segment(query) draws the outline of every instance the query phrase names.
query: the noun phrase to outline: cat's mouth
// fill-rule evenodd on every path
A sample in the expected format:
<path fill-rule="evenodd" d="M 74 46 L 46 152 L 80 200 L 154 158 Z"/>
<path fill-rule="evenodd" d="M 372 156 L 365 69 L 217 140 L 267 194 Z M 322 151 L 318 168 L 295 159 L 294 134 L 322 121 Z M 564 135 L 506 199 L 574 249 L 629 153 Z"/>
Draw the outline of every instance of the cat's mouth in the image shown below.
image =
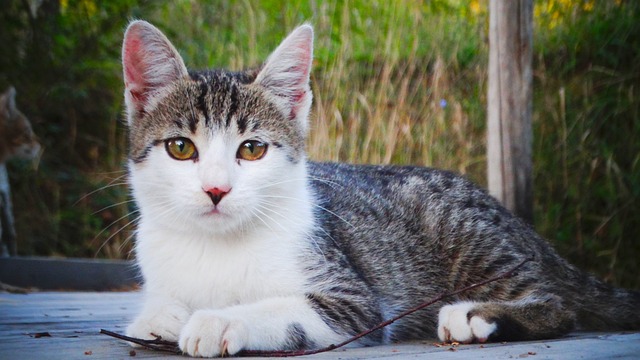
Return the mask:
<path fill-rule="evenodd" d="M 218 206 L 213 206 L 206 210 L 202 215 L 205 216 L 209 217 L 212 216 L 225 216 L 225 214 L 220 210 Z"/>

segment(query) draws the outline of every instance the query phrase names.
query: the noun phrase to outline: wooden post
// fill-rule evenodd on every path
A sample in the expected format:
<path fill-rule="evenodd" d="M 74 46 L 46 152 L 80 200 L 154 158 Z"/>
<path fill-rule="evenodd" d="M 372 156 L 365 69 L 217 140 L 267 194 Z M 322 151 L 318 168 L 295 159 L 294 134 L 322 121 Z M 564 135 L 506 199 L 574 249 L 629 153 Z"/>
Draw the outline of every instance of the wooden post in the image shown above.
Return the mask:
<path fill-rule="evenodd" d="M 532 44 L 533 22 L 533 0 L 490 0 L 489 6 L 490 18 L 489 34 L 490 50 L 489 54 L 488 121 L 487 153 L 488 159 L 488 191 L 499 200 L 509 209 L 527 221 L 533 223 L 532 158 L 531 150 L 532 134 L 531 120 L 532 106 Z"/>

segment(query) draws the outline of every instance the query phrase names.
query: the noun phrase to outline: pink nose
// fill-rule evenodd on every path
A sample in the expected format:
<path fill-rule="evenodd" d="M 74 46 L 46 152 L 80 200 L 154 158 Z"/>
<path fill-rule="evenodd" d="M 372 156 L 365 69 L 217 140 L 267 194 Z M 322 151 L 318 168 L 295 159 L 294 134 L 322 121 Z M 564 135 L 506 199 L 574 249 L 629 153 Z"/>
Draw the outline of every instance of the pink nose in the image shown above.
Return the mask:
<path fill-rule="evenodd" d="M 214 205 L 218 205 L 224 196 L 228 194 L 231 190 L 231 188 L 221 187 L 215 187 L 205 191 L 211 199 Z"/>

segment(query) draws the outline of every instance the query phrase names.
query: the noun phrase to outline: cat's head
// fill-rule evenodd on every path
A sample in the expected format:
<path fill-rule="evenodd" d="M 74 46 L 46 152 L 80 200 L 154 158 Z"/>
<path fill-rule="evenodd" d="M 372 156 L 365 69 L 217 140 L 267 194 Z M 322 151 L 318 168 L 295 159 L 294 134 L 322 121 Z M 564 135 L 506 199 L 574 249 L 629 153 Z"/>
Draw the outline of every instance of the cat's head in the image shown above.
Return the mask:
<path fill-rule="evenodd" d="M 0 163 L 8 159 L 14 157 L 24 159 L 31 159 L 37 156 L 40 149 L 40 145 L 28 119 L 17 107 L 15 101 L 16 93 L 15 88 L 11 87 L 0 95 Z"/>
<path fill-rule="evenodd" d="M 135 198 L 144 216 L 177 228 L 190 227 L 213 233 L 233 233 L 257 226 L 281 215 L 277 210 L 281 200 L 294 196 L 291 192 L 305 182 L 305 145 L 312 94 L 308 83 L 312 63 L 313 31 L 309 25 L 300 26 L 287 37 L 259 69 L 240 72 L 217 70 L 197 72 L 187 70 L 181 57 L 169 40 L 155 26 L 143 21 L 133 21 L 125 33 L 122 51 L 126 105 L 130 138 L 130 175 Z"/>

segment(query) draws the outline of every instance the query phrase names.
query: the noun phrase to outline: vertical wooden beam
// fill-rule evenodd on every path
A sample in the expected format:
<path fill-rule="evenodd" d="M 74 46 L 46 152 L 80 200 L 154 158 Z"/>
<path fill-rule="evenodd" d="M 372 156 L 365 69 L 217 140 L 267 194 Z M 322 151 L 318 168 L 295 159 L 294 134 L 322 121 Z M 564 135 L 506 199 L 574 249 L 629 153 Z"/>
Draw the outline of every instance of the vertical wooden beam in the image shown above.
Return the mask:
<path fill-rule="evenodd" d="M 488 182 L 489 192 L 499 200 L 510 210 L 531 223 L 533 222 L 532 153 L 531 149 L 532 137 L 531 115 L 532 111 L 532 44 L 533 22 L 533 0 L 490 0 L 489 7 L 490 16 L 489 39 L 490 45 L 489 62 L 487 154 L 488 158 Z"/>

